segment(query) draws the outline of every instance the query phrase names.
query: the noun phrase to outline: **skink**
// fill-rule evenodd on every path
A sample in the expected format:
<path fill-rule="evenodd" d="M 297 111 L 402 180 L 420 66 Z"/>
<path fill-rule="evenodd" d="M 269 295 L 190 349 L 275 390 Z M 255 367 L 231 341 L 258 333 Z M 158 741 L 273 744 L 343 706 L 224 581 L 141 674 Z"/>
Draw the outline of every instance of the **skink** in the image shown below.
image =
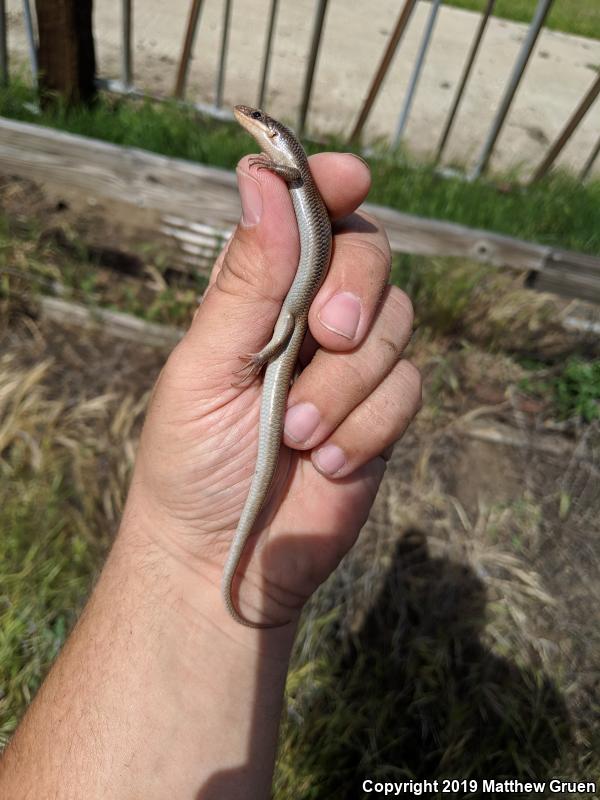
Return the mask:
<path fill-rule="evenodd" d="M 251 622 L 243 618 L 233 603 L 232 590 L 235 575 L 246 544 L 266 499 L 276 470 L 281 444 L 288 392 L 300 348 L 306 332 L 309 308 L 328 271 L 331 252 L 331 226 L 328 213 L 313 180 L 306 155 L 300 143 L 292 131 L 260 110 L 239 104 L 234 109 L 236 119 L 254 138 L 261 147 L 261 155 L 252 159 L 250 164 L 272 171 L 286 181 L 291 197 L 299 231 L 300 256 L 295 278 L 285 298 L 271 339 L 261 351 L 248 358 L 243 378 L 257 374 L 266 364 L 260 412 L 257 461 L 249 491 L 225 565 L 222 582 L 222 594 L 228 612 L 235 621 L 243 625 L 259 628 L 271 626 Z"/>

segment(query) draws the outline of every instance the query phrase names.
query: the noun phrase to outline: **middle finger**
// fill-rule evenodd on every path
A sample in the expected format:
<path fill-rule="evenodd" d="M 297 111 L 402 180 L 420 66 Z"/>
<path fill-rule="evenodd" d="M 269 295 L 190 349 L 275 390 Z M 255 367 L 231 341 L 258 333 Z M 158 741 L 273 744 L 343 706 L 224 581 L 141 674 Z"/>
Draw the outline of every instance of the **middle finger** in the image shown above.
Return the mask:
<path fill-rule="evenodd" d="M 340 351 L 350 351 L 363 341 L 373 321 L 389 278 L 391 259 L 389 243 L 385 232 L 377 220 L 364 212 L 358 211 L 334 223 L 332 258 L 326 278 L 311 307 L 309 315 L 310 332 L 316 341 L 325 348 Z"/>
<path fill-rule="evenodd" d="M 377 387 L 392 370 L 400 359 L 411 335 L 413 319 L 412 305 L 405 293 L 395 286 L 388 286 L 371 328 L 361 345 L 350 352 L 342 353 L 320 348 L 291 388 L 285 421 L 284 438 L 285 444 L 295 449 L 311 449 L 325 440 L 355 408 L 359 406 Z"/>

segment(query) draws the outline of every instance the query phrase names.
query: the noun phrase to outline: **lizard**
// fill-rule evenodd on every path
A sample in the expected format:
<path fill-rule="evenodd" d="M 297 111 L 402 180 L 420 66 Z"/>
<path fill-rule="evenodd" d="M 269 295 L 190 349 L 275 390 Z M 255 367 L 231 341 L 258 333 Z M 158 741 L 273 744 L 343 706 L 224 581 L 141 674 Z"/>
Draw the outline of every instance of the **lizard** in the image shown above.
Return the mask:
<path fill-rule="evenodd" d="M 236 622 L 253 628 L 266 628 L 274 626 L 252 622 L 244 618 L 235 607 L 232 596 L 233 583 L 245 546 L 268 495 L 276 470 L 281 445 L 288 392 L 297 362 L 299 351 L 307 330 L 309 308 L 327 273 L 331 256 L 332 234 L 328 212 L 312 177 L 307 156 L 300 142 L 292 130 L 260 110 L 244 105 L 236 105 L 234 109 L 235 118 L 261 147 L 261 155 L 250 158 L 250 165 L 269 170 L 286 181 L 291 198 L 298 227 L 300 243 L 300 256 L 295 276 L 283 303 L 270 340 L 259 352 L 246 357 L 246 364 L 241 371 L 243 380 L 253 377 L 266 367 L 263 381 L 259 423 L 257 461 L 249 490 L 228 555 L 222 578 L 222 594 L 227 611 Z"/>

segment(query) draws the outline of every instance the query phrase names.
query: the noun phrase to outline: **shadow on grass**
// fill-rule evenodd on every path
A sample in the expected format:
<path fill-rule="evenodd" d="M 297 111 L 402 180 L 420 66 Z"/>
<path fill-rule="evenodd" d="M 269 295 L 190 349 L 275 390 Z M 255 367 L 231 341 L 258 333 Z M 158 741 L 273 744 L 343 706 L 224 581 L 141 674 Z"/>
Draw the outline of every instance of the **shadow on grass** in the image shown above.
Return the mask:
<path fill-rule="evenodd" d="M 272 797 L 276 800 L 352 800 L 383 795 L 363 791 L 363 780 L 382 781 L 434 780 L 453 779 L 534 779 L 542 782 L 556 773 L 557 763 L 572 740 L 566 708 L 552 682 L 540 670 L 521 667 L 492 653 L 482 641 L 486 604 L 485 586 L 469 567 L 429 555 L 425 534 L 413 528 L 401 537 L 386 582 L 360 627 L 350 638 L 330 629 L 325 634 L 318 619 L 306 635 L 315 642 L 313 662 L 295 664 L 297 677 L 290 701 L 291 709 L 284 723 Z M 249 752 L 243 765 L 214 775 L 199 791 L 196 798 L 247 797 L 265 733 L 254 710 Z M 462 790 L 456 793 L 422 792 L 422 797 L 480 797 Z M 398 797 L 416 797 L 411 791 L 401 791 Z"/>
<path fill-rule="evenodd" d="M 362 781 L 367 778 L 392 781 L 456 778 L 532 778 L 544 780 L 571 740 L 567 711 L 553 683 L 539 670 L 524 669 L 492 653 L 482 642 L 486 600 L 484 585 L 469 567 L 429 556 L 425 534 L 409 529 L 398 542 L 394 563 L 379 597 L 354 636 L 341 649 L 331 669 L 295 723 L 288 719 L 284 749 L 286 763 L 294 766 L 280 782 L 276 798 L 363 798 Z"/>

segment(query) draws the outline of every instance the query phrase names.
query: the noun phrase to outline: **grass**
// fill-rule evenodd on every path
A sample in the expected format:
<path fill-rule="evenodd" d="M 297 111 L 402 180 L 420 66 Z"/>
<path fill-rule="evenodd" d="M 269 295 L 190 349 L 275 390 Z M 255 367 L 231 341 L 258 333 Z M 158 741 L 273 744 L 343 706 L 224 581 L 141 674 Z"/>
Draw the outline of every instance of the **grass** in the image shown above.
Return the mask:
<path fill-rule="evenodd" d="M 483 179 L 471 183 L 455 178 L 441 178 L 430 165 L 415 166 L 400 154 L 388 154 L 371 160 L 373 183 L 369 200 L 421 216 L 443 219 L 543 243 L 594 254 L 600 253 L 600 232 L 596 210 L 600 205 L 600 180 L 582 184 L 565 174 L 558 173 L 528 188 L 497 186 Z M 241 156 L 252 150 L 252 143 L 238 126 L 201 118 L 193 111 L 173 105 L 101 98 L 94 109 L 48 111 L 38 116 L 28 105 L 34 99 L 31 90 L 17 84 L 0 91 L 0 114 L 124 145 L 140 147 L 154 152 L 232 169 Z M 308 150 L 339 149 L 340 143 L 332 142 L 325 147 L 308 144 Z"/>
<path fill-rule="evenodd" d="M 600 6 L 592 0 L 555 0 L 546 22 L 547 28 L 573 34 L 594 38 L 600 38 Z M 531 22 L 538 0 L 497 0 L 493 12 L 495 16 L 520 22 Z M 474 11 L 482 11 L 487 4 L 487 0 L 446 0 L 447 5 Z"/>
<path fill-rule="evenodd" d="M 588 361 L 573 357 L 560 364 L 549 374 L 546 365 L 533 363 L 531 374 L 520 382 L 520 388 L 538 398 L 551 398 L 555 415 L 561 420 L 572 420 L 589 424 L 600 417 L 600 361 Z"/>
<path fill-rule="evenodd" d="M 594 768 L 577 755 L 584 752 L 553 676 L 559 675 L 543 640 L 524 632 L 524 621 L 551 607 L 553 601 L 521 552 L 533 549 L 545 524 L 543 511 L 531 498 L 480 510 L 480 516 L 472 522 L 455 498 L 441 495 L 431 483 L 435 473 L 428 464 L 420 488 L 405 477 L 389 501 L 399 534 L 388 528 L 372 525 L 332 580 L 311 601 L 308 624 L 301 631 L 288 681 L 288 705 L 276 775 L 274 798 L 359 798 L 362 778 L 400 781 L 450 778 L 535 777 L 539 780 L 555 774 L 585 775 Z M 449 797 L 481 796 L 458 791 Z M 459 534 L 457 512 L 465 529 Z M 446 797 L 438 791 L 424 796 Z"/>
<path fill-rule="evenodd" d="M 600 361 L 590 363 L 577 359 L 570 359 L 553 384 L 555 404 L 559 417 L 563 419 L 577 417 L 586 422 L 590 422 L 600 417 Z"/>
<path fill-rule="evenodd" d="M 138 258 L 134 253 L 126 256 L 128 263 L 132 262 L 139 268 L 139 275 L 132 276 L 104 266 L 104 257 L 101 247 L 88 248 L 72 230 L 54 229 L 51 236 L 46 235 L 36 220 L 20 220 L 17 227 L 0 210 L 0 298 L 33 296 L 39 293 L 55 295 L 58 288 L 62 299 L 132 314 L 151 322 L 184 327 L 189 324 L 207 282 L 204 276 L 194 273 L 185 274 L 177 271 L 170 273 L 167 280 L 164 275 L 168 262 L 159 251 L 150 252 L 148 247 Z M 113 262 L 116 252 L 111 248 L 109 254 Z"/>
<path fill-rule="evenodd" d="M 392 282 L 401 287 L 411 298 L 416 311 L 416 324 L 426 326 L 438 334 L 446 335 L 464 331 L 466 312 L 472 304 L 476 288 L 484 277 L 489 274 L 489 269 L 481 265 L 457 259 L 429 259 L 402 254 L 394 258 L 391 278 Z"/>
<path fill-rule="evenodd" d="M 51 370 L 51 362 L 45 361 L 30 369 L 21 368 L 10 354 L 0 360 L 0 570 L 0 746 L 7 740 L 67 635 L 86 596 L 107 544 L 110 531 L 104 507 L 97 458 L 103 447 L 98 434 L 98 424 L 115 410 L 115 399 L 106 397 L 73 405 L 57 399 L 49 400 L 44 384 Z"/>

